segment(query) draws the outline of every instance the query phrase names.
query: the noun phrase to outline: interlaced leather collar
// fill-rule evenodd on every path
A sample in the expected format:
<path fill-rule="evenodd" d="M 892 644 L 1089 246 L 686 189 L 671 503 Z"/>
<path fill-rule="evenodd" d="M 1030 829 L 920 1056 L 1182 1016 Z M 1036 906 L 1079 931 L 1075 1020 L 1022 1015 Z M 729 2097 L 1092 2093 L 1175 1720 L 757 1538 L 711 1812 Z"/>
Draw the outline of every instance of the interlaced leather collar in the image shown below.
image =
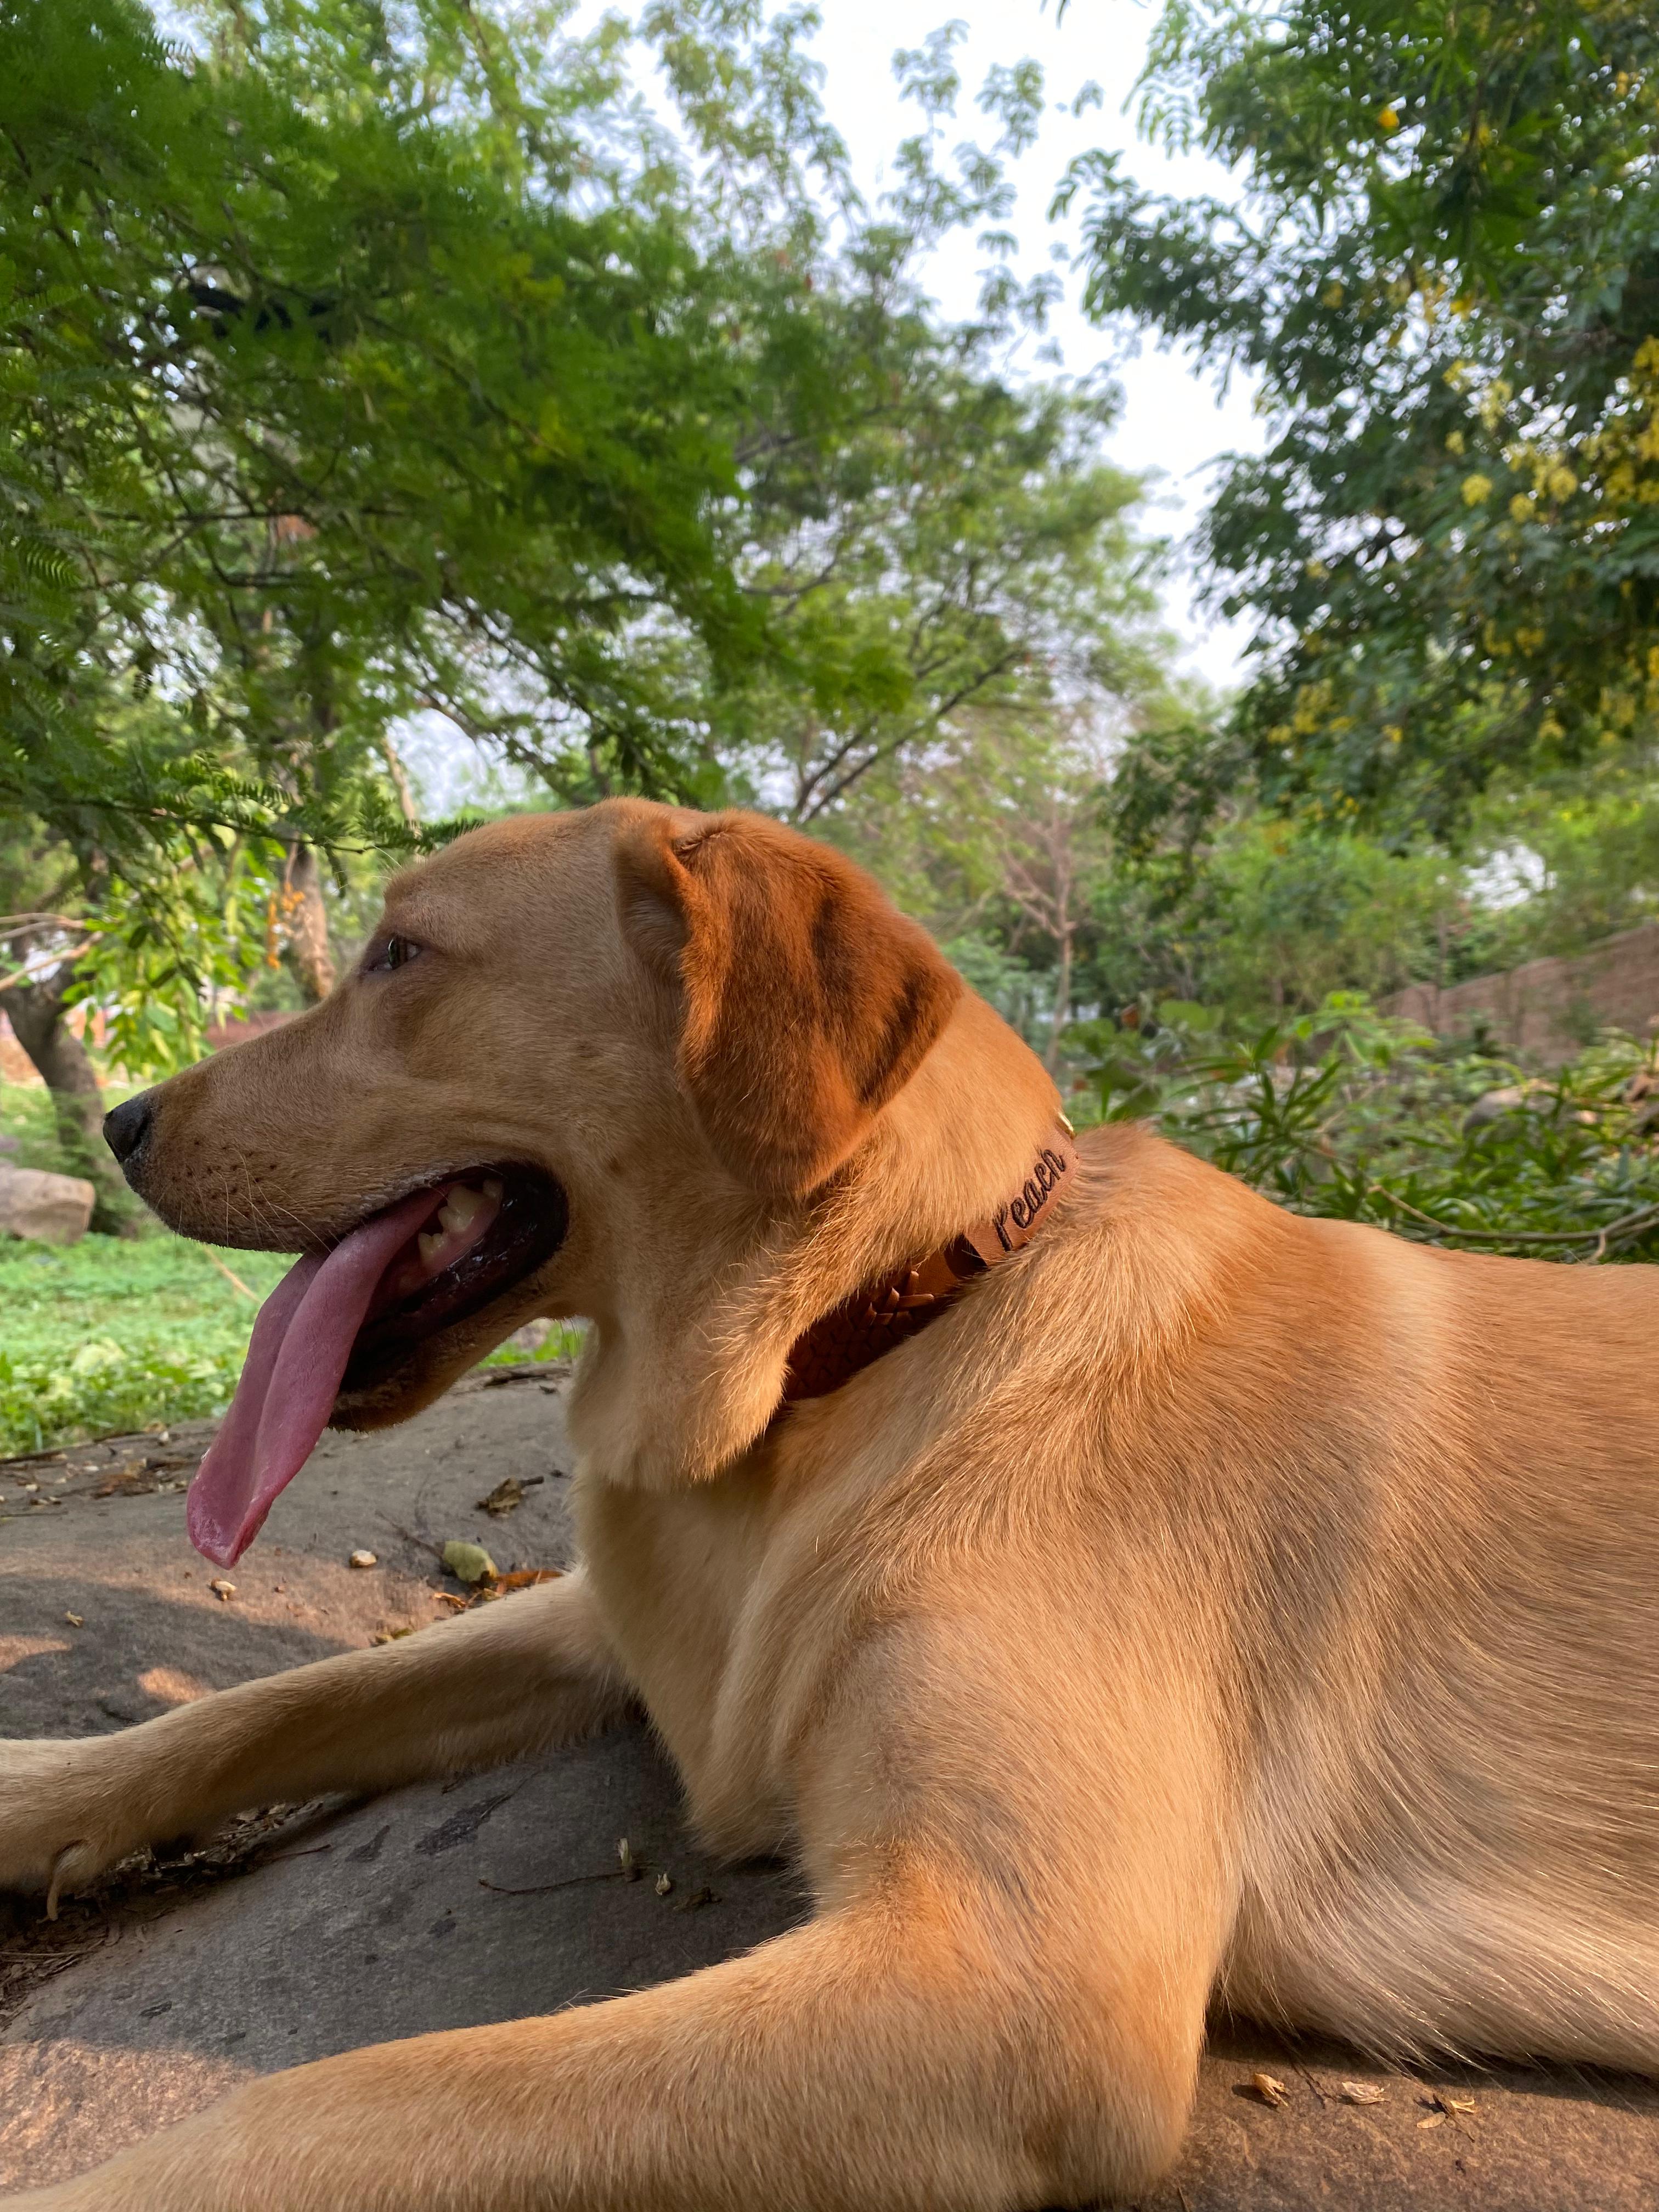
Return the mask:
<path fill-rule="evenodd" d="M 1021 1188 L 988 1219 L 975 1224 L 948 1243 L 866 1287 L 808 1328 L 791 1346 L 782 1401 L 784 1406 L 827 1395 L 945 1311 L 969 1281 L 1025 1245 L 1048 1218 L 1054 1196 L 1074 1175 L 1077 1158 L 1071 1125 L 1060 1116 Z"/>

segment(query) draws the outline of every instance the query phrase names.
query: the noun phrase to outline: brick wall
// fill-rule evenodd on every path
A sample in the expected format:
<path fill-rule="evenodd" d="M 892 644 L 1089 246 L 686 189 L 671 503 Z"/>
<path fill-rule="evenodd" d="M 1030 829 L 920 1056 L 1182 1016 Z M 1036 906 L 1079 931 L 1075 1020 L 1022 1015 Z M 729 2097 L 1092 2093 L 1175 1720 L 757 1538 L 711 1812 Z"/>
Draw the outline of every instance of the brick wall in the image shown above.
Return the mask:
<path fill-rule="evenodd" d="M 1599 1029 L 1612 1025 L 1644 1037 L 1659 1017 L 1659 923 L 1650 923 L 1610 938 L 1583 955 L 1539 959 L 1500 974 L 1471 979 L 1443 988 L 1416 983 L 1380 1002 L 1382 1011 L 1416 1021 L 1440 1036 L 1463 1036 L 1482 1023 L 1493 1040 L 1519 1057 L 1541 1064 L 1559 1063 L 1593 1040 Z"/>

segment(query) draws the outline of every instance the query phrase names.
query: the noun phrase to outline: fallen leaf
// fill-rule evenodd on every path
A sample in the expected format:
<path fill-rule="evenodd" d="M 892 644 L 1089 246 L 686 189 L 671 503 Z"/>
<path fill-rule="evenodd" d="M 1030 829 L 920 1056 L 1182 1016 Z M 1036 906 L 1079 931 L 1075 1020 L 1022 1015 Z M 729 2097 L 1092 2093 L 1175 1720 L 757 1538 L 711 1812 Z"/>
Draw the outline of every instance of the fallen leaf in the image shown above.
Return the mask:
<path fill-rule="evenodd" d="M 1256 2094 L 1263 2102 L 1276 2108 L 1285 2106 L 1288 2101 L 1286 2087 L 1283 2081 L 1264 2072 L 1259 2071 L 1253 2074 L 1250 2085 Z"/>
<path fill-rule="evenodd" d="M 1419 2130 L 1424 2130 L 1437 2128 L 1443 2125 L 1446 2116 L 1443 2112 L 1436 2112 L 1419 2120 L 1417 2125 Z"/>
<path fill-rule="evenodd" d="M 64 1618 L 67 1624 L 77 1628 L 84 1625 L 83 1617 L 71 1611 L 65 1613 Z"/>
<path fill-rule="evenodd" d="M 671 1909 L 687 1913 L 719 1902 L 717 1895 L 705 1884 L 681 1898 Z"/>
<path fill-rule="evenodd" d="M 527 1489 L 544 1481 L 545 1478 L 538 1475 L 524 1480 L 507 1475 L 484 1498 L 477 1502 L 479 1509 L 495 1517 L 504 1517 L 523 1503 Z"/>
<path fill-rule="evenodd" d="M 1357 2106 L 1367 2106 L 1375 2105 L 1385 2100 L 1386 2092 L 1379 2084 L 1345 2080 L 1340 2085 L 1340 2093 L 1344 2101 Z"/>
<path fill-rule="evenodd" d="M 624 1837 L 618 1841 L 617 1854 L 623 1878 L 629 1881 L 638 1880 L 642 1870 L 636 1861 L 628 1838 Z"/>
<path fill-rule="evenodd" d="M 209 1589 L 223 1602 L 228 1602 L 235 1593 L 237 1585 L 225 1578 L 215 1578 L 209 1583 Z"/>
<path fill-rule="evenodd" d="M 350 1568 L 359 1570 L 371 1569 L 378 1565 L 378 1556 L 371 1550 L 361 1548 L 351 1551 L 349 1556 L 348 1564 Z"/>
<path fill-rule="evenodd" d="M 464 1583 L 474 1587 L 486 1579 L 495 1581 L 496 1571 L 494 1561 L 481 1546 L 461 1540 L 452 1540 L 444 1546 L 441 1555 L 442 1566 Z"/>
<path fill-rule="evenodd" d="M 665 1871 L 659 1875 L 654 1885 L 655 1894 L 660 1898 L 667 1896 L 673 1889 L 673 1883 L 671 1876 Z"/>
<path fill-rule="evenodd" d="M 415 1632 L 411 1627 L 401 1627 L 379 1630 L 371 1636 L 372 1645 L 383 1645 L 407 1637 Z"/>
<path fill-rule="evenodd" d="M 499 1575 L 496 1578 L 495 1585 L 497 1591 L 510 1591 L 551 1582 L 562 1578 L 562 1571 L 546 1569 L 519 1570 Z"/>

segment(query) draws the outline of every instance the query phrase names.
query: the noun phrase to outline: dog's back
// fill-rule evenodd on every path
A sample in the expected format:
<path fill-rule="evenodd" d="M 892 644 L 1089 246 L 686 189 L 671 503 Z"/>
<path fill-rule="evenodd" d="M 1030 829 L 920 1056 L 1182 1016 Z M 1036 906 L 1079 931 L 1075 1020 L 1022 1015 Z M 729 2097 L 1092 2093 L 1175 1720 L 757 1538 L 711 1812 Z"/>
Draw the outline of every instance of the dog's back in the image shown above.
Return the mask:
<path fill-rule="evenodd" d="M 1237 1920 L 1223 1988 L 1238 2008 L 1397 2049 L 1454 2047 L 1659 2066 L 1659 1270 L 1577 1267 L 1446 1253 L 1354 1224 L 1296 1218 L 1140 1132 L 1103 1131 L 1092 1142 L 1092 1259 L 1061 1289 L 1062 1253 L 1045 1255 L 1074 1350 L 1096 1315 L 1110 1318 L 1093 1435 L 1099 1454 L 1100 1548 L 1157 1534 L 1182 1564 L 1190 1634 L 1215 1663 L 1238 1781 Z"/>

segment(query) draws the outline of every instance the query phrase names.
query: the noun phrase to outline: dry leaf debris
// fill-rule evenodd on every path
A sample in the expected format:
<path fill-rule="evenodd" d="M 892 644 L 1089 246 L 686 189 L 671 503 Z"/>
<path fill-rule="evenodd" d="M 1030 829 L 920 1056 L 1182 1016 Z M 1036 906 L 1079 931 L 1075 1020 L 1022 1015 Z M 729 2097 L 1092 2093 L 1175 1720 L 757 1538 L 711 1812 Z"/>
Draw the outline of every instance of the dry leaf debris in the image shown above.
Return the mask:
<path fill-rule="evenodd" d="M 348 1565 L 354 1570 L 370 1570 L 378 1565 L 378 1554 L 364 1547 L 352 1550 L 349 1556 Z"/>
<path fill-rule="evenodd" d="M 1355 2106 L 1373 2106 L 1386 2100 L 1386 2090 L 1379 2084 L 1353 2081 L 1344 2081 L 1340 2087 L 1340 2094 L 1344 2101 Z"/>
<path fill-rule="evenodd" d="M 544 1482 L 544 1476 L 533 1476 L 522 1480 L 510 1475 L 504 1478 L 486 1497 L 477 1501 L 479 1509 L 495 1517 L 505 1517 L 523 1503 L 528 1489 Z"/>
<path fill-rule="evenodd" d="M 210 1581 L 208 1586 L 211 1592 L 222 1602 L 228 1602 L 235 1595 L 237 1586 L 228 1579 L 220 1577 Z"/>
<path fill-rule="evenodd" d="M 1282 2108 L 1289 2102 L 1285 2082 L 1263 2071 L 1257 2071 L 1251 2075 L 1250 2087 L 1261 2101 L 1275 2108 Z"/>
<path fill-rule="evenodd" d="M 1419 2102 L 1431 2108 L 1430 2116 L 1418 2123 L 1419 2130 L 1439 2126 L 1449 2117 L 1472 2117 L 1477 2109 L 1475 2100 L 1472 2096 L 1455 2094 L 1430 2087 L 1419 2093 Z"/>

